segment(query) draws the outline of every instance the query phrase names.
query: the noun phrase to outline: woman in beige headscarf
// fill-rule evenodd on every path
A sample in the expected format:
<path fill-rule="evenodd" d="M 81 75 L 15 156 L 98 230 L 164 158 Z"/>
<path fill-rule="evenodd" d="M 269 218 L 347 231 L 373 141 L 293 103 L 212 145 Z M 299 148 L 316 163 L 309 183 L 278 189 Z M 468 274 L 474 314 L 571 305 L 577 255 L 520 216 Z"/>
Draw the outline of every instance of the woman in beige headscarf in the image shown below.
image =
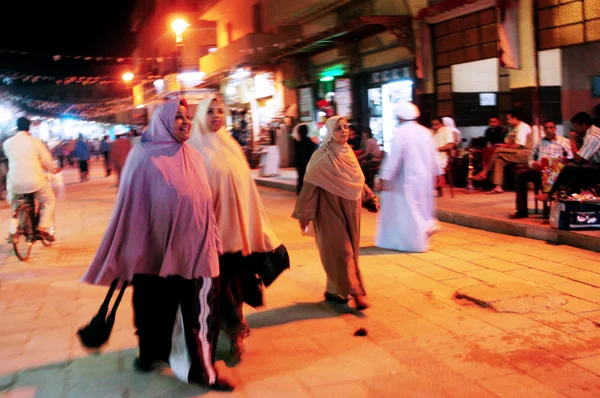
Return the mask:
<path fill-rule="evenodd" d="M 239 144 L 225 130 L 225 107 L 222 101 L 214 96 L 209 96 L 199 103 L 192 125 L 190 138 L 188 143 L 202 154 L 207 167 L 209 183 L 213 197 L 215 215 L 223 245 L 223 254 L 220 258 L 220 270 L 222 327 L 231 339 L 233 355 L 240 357 L 243 353 L 243 339 L 249 335 L 249 327 L 243 316 L 242 308 L 244 300 L 243 277 L 253 266 L 261 254 L 275 250 L 281 243 L 272 230 L 245 156 Z"/>
<path fill-rule="evenodd" d="M 361 207 L 365 206 L 369 211 L 376 212 L 380 209 L 377 198 L 365 183 L 365 179 L 357 159 L 347 142 L 349 135 L 348 121 L 344 118 L 337 115 L 326 121 L 327 133 L 322 145 L 313 155 L 307 167 L 304 184 L 297 201 L 293 217 L 299 220 L 302 231 L 306 231 L 310 221 L 314 222 L 316 241 L 322 262 L 327 275 L 327 285 L 325 295 L 327 301 L 347 303 L 348 294 L 354 298 L 357 309 L 362 310 L 368 307 L 358 265 L 359 260 Z"/>

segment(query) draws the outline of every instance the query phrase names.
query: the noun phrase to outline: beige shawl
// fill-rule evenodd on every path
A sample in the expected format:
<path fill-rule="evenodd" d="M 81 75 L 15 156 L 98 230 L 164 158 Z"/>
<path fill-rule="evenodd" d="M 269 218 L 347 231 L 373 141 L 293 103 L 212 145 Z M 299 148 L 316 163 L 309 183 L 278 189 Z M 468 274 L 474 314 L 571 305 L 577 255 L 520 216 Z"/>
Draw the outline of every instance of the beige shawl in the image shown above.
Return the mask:
<path fill-rule="evenodd" d="M 334 141 L 334 131 L 336 123 L 344 117 L 339 116 L 335 116 L 328 119 L 326 123 L 327 134 L 320 148 L 313 154 L 308 165 L 304 181 L 320 187 L 333 194 L 349 200 L 357 200 L 361 198 L 365 179 L 362 170 L 354 153 L 348 144 L 340 145 Z"/>
<path fill-rule="evenodd" d="M 199 103 L 192 125 L 191 136 L 187 143 L 199 151 L 203 156 L 207 167 L 209 182 L 212 192 L 216 218 L 223 246 L 224 253 L 235 253 L 241 251 L 243 255 L 248 255 L 254 252 L 269 252 L 276 249 L 281 243 L 274 233 L 269 222 L 244 153 L 238 143 L 229 135 L 224 126 L 216 133 L 211 132 L 206 123 L 208 108 L 213 100 L 221 101 L 214 96 L 210 96 Z"/>

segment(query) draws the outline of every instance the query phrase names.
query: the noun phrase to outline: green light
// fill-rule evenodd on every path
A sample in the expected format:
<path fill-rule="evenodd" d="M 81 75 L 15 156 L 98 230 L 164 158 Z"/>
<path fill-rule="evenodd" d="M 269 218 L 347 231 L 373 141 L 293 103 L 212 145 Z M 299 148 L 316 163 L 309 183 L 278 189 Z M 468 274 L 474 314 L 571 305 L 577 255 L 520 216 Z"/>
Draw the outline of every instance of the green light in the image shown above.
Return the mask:
<path fill-rule="evenodd" d="M 336 65 L 332 67 L 325 70 L 321 73 L 321 77 L 320 81 L 326 82 L 331 81 L 333 81 L 335 77 L 342 76 L 344 75 L 344 69 L 343 65 Z"/>

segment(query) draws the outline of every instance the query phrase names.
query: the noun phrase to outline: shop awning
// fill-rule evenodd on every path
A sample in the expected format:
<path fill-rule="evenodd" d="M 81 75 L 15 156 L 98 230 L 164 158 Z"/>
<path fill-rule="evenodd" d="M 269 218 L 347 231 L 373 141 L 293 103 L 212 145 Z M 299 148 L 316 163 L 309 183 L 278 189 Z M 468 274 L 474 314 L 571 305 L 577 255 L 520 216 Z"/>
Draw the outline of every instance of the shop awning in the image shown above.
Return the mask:
<path fill-rule="evenodd" d="M 304 38 L 273 53 L 271 58 L 275 60 L 293 56 L 306 55 L 314 55 L 328 50 L 335 47 L 341 42 L 345 42 L 358 41 L 385 31 L 389 30 L 394 32 L 412 30 L 412 18 L 408 15 L 402 15 L 400 16 L 367 16 L 358 18 L 345 25 L 339 26 Z"/>
<path fill-rule="evenodd" d="M 421 9 L 414 19 L 429 22 L 428 20 L 439 16 L 443 14 L 459 11 L 463 8 L 465 13 L 476 11 L 480 8 L 487 8 L 495 6 L 497 2 L 502 0 L 445 0 L 434 5 Z"/>

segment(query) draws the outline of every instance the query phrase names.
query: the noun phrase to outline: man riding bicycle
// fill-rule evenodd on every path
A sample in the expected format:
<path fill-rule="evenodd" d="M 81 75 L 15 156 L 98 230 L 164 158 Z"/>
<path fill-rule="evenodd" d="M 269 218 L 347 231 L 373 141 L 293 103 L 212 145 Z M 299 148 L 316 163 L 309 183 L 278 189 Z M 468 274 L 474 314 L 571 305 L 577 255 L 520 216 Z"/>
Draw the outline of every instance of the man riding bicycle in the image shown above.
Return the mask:
<path fill-rule="evenodd" d="M 29 130 L 31 122 L 26 117 L 22 117 L 17 120 L 18 133 L 4 142 L 5 155 L 9 163 L 9 169 L 7 179 L 7 197 L 14 211 L 16 206 L 15 197 L 24 194 L 33 194 L 36 199 L 43 204 L 43 208 L 37 229 L 40 236 L 44 239 L 51 242 L 55 241 L 54 234 L 54 216 L 56 199 L 50 183 L 44 172 L 53 173 L 55 169 L 52 156 L 42 141 L 31 136 Z M 11 223 L 11 235 L 16 232 L 17 221 L 13 219 Z"/>

